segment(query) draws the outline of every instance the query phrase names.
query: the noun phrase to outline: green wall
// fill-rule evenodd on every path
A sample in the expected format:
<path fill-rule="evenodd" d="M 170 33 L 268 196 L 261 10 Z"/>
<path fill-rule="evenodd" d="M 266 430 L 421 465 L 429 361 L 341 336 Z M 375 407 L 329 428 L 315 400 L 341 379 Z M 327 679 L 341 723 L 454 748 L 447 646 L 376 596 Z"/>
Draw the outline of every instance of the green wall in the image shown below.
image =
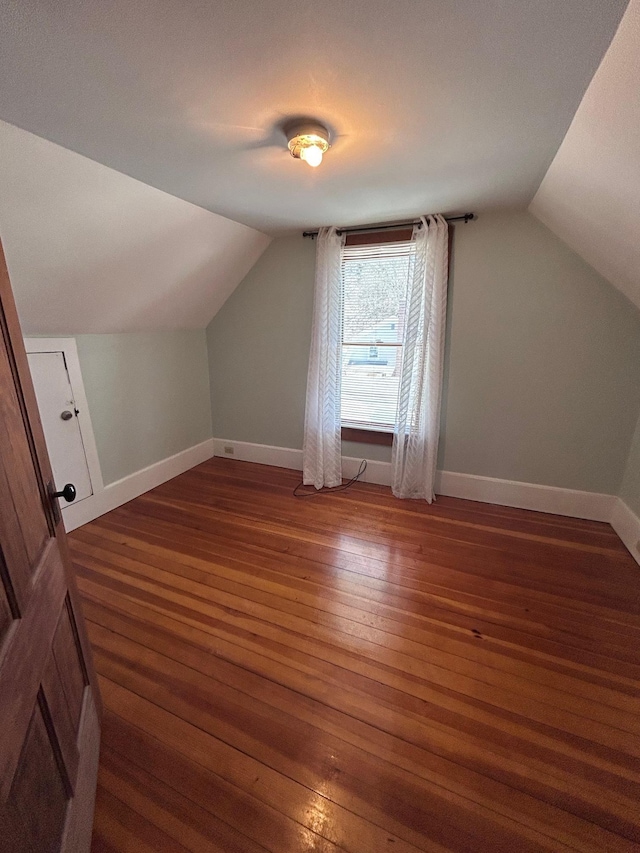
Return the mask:
<path fill-rule="evenodd" d="M 447 470 L 605 493 L 618 493 L 640 407 L 640 313 L 615 289 L 529 213 L 507 216 L 495 215 L 456 229 L 450 315 L 447 397 L 443 427 L 443 468 Z"/>
<path fill-rule="evenodd" d="M 584 490 L 617 493 L 622 481 L 631 440 L 640 410 L 640 314 L 626 299 L 529 213 L 482 215 L 477 222 L 455 228 L 450 288 L 446 365 L 439 467 L 445 470 Z M 312 313 L 315 242 L 298 236 L 275 239 L 207 328 L 213 428 L 216 437 L 296 448 L 302 447 L 305 393 Z M 345 443 L 344 454 L 389 459 L 389 449 Z"/>
<path fill-rule="evenodd" d="M 640 516 L 640 418 L 637 424 L 628 459 L 620 495 L 629 507 L 636 515 Z"/>
<path fill-rule="evenodd" d="M 305 401 L 313 300 L 313 284 L 315 264 L 315 241 L 296 236 L 274 240 L 242 282 L 235 290 L 207 328 L 209 355 L 213 428 L 216 437 L 294 448 L 302 448 Z"/>
<path fill-rule="evenodd" d="M 76 337 L 81 369 L 104 481 L 108 484 L 212 437 L 206 338 L 204 330 L 191 331 L 183 330 L 167 332 L 85 335 Z"/>

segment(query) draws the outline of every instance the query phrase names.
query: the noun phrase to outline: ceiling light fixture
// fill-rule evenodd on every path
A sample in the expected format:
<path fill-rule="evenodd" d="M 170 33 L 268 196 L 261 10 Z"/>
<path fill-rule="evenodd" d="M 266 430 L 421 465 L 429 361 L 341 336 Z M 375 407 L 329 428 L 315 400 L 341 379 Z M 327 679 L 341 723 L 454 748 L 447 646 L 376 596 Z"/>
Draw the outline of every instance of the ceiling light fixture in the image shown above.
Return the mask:
<path fill-rule="evenodd" d="M 311 166 L 316 167 L 322 162 L 323 156 L 330 146 L 328 130 L 322 125 L 313 121 L 306 120 L 293 122 L 284 129 L 287 136 L 289 151 L 294 158 L 303 160 Z"/>

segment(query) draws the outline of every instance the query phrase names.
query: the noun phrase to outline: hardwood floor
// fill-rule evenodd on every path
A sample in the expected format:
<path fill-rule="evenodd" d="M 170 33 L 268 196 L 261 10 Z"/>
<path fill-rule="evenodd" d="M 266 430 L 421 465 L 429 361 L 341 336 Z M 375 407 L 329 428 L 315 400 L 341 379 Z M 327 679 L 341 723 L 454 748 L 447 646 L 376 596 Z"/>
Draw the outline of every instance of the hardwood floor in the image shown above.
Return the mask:
<path fill-rule="evenodd" d="M 93 851 L 239 851 L 376 853 L 380 851 L 640 851 L 640 570 L 608 525 L 446 498 L 432 504 L 395 500 L 385 488 L 360 483 L 342 493 L 297 500 L 292 495 L 298 473 L 215 458 L 72 533 L 70 539 L 105 707 Z"/>

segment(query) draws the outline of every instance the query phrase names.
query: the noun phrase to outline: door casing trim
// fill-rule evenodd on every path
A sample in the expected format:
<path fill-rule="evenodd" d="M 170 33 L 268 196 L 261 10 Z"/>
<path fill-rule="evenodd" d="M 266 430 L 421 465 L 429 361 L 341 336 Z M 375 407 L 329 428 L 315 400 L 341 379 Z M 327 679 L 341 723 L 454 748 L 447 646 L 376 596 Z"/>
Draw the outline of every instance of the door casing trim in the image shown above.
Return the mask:
<path fill-rule="evenodd" d="M 78 414 L 78 420 L 87 463 L 92 490 L 92 494 L 85 501 L 103 491 L 104 486 L 94 433 L 84 386 L 76 342 L 74 338 L 64 337 L 47 338 L 41 337 L 24 337 L 24 343 L 27 354 L 34 353 L 48 353 L 63 352 Z M 63 487 L 64 483 L 55 485 L 59 489 Z M 66 508 L 63 504 L 62 509 L 64 518 Z"/>

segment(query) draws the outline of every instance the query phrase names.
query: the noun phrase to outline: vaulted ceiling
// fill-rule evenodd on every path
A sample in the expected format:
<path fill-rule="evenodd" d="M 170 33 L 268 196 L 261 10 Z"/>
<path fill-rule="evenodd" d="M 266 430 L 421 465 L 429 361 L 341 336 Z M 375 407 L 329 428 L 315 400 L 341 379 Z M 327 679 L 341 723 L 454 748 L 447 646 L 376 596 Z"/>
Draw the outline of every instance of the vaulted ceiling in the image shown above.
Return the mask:
<path fill-rule="evenodd" d="M 0 14 L 0 118 L 201 207 L 271 233 L 304 226 L 392 219 L 422 212 L 527 206 L 554 156 L 625 9 L 626 0 L 332 0 L 322 2 L 277 0 L 58 0 L 6 1 Z M 289 157 L 279 125 L 286 116 L 310 113 L 327 122 L 334 132 L 334 147 L 318 171 Z"/>
<path fill-rule="evenodd" d="M 640 0 L 631 0 L 618 31 L 588 89 L 566 136 L 531 205 L 531 211 L 640 308 L 640 124 Z"/>
<path fill-rule="evenodd" d="M 271 240 L 266 235 L 174 197 L 27 132 L 0 121 L 0 230 L 23 331 L 27 334 L 69 334 L 121 332 L 205 327 Z"/>

